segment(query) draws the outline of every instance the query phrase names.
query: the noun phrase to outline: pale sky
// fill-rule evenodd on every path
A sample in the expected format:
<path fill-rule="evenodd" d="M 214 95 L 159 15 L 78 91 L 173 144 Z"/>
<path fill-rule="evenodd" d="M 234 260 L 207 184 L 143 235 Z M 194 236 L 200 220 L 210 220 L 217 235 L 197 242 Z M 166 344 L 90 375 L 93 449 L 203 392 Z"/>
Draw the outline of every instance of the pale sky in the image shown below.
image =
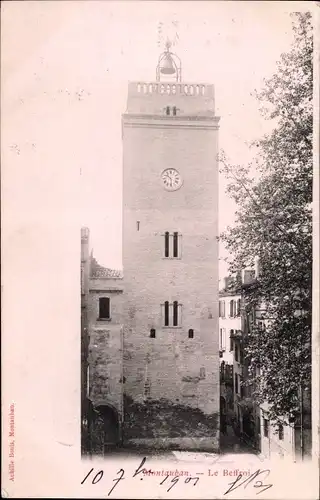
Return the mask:
<path fill-rule="evenodd" d="M 78 172 L 78 179 L 69 200 L 77 199 L 73 209 L 80 225 L 89 226 L 94 254 L 102 265 L 113 268 L 122 268 L 121 231 L 122 173 L 121 113 L 126 110 L 126 94 L 128 80 L 154 81 L 157 59 L 164 45 L 159 48 L 158 26 L 162 23 L 162 40 L 178 31 L 179 39 L 174 49 L 182 61 L 182 79 L 186 81 L 214 83 L 216 96 L 216 113 L 221 116 L 219 144 L 234 163 L 245 163 L 251 155 L 246 144 L 270 129 L 270 124 L 260 117 L 257 100 L 249 94 L 256 88 L 261 88 L 263 78 L 272 76 L 281 53 L 289 49 L 292 39 L 290 12 L 301 9 L 301 3 L 288 2 L 130 2 L 61 1 L 57 2 L 6 2 L 2 4 L 3 18 L 2 39 L 2 76 L 6 100 L 8 151 L 32 155 L 35 150 L 46 160 L 48 141 L 56 138 L 56 149 L 65 148 L 65 161 L 56 164 L 56 177 L 45 179 L 50 190 L 50 183 L 63 183 L 69 171 Z M 234 208 L 224 193 L 226 183 L 220 178 L 220 231 L 233 222 Z M 45 176 L 45 172 L 30 165 L 30 176 Z M 220 265 L 221 277 L 226 273 L 225 265 Z M 52 125 L 49 132 L 47 124 L 52 118 Z"/>

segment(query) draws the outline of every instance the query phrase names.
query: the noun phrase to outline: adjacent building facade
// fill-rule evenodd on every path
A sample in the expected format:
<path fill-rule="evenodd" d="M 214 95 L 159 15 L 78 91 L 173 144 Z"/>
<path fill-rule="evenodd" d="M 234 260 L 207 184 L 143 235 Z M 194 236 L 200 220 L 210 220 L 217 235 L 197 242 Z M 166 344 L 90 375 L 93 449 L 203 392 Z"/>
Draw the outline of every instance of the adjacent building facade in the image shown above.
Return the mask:
<path fill-rule="evenodd" d="M 277 457 L 296 461 L 307 458 L 311 453 L 311 408 L 310 391 L 306 390 L 301 390 L 299 395 L 300 403 L 300 417 L 294 422 L 290 422 L 279 415 L 280 424 L 270 421 L 268 415 L 268 403 L 262 403 L 259 407 L 252 398 L 253 386 L 244 388 L 244 407 L 248 402 L 249 408 L 249 416 L 251 423 L 248 428 L 247 435 L 250 443 L 261 452 L 261 454 L 267 458 L 272 458 Z M 268 325 L 269 321 L 266 304 L 262 302 L 253 309 L 248 308 L 244 292 L 243 307 L 243 328 L 242 326 L 243 339 L 254 328 L 261 330 L 265 329 Z M 257 267 L 244 281 L 242 285 L 243 293 L 247 286 L 255 286 L 255 282 L 259 279 L 259 270 Z M 248 367 L 250 360 L 244 358 L 243 367 L 243 380 L 245 381 L 249 379 Z M 261 375 L 263 379 L 263 373 L 256 373 Z"/>
<path fill-rule="evenodd" d="M 310 392 L 305 390 L 300 393 L 301 405 L 301 413 L 299 421 L 293 423 L 283 420 L 279 425 L 269 420 L 267 403 L 258 405 L 253 397 L 254 387 L 252 383 L 248 384 L 250 379 L 249 374 L 250 359 L 245 356 L 245 338 L 254 328 L 263 329 L 267 327 L 268 321 L 265 304 L 261 304 L 253 308 L 248 307 L 245 291 L 247 286 L 253 286 L 258 276 L 258 267 L 254 270 L 245 270 L 242 274 L 240 281 L 237 286 L 233 285 L 234 281 L 229 278 L 225 279 L 225 287 L 220 293 L 220 333 L 227 323 L 228 326 L 235 325 L 230 317 L 225 316 L 229 309 L 229 316 L 233 308 L 230 301 L 239 300 L 240 312 L 236 317 L 239 322 L 236 328 L 226 330 L 226 344 L 230 344 L 228 356 L 222 347 L 221 357 L 225 356 L 226 362 L 222 361 L 221 373 L 225 373 L 226 368 L 231 364 L 233 375 L 233 381 L 232 390 L 234 398 L 234 404 L 233 408 L 227 406 L 227 418 L 231 417 L 235 431 L 247 444 L 267 458 L 281 457 L 296 461 L 309 456 L 311 452 L 311 409 Z M 225 379 L 221 378 L 221 395 L 226 389 Z M 227 311 L 225 308 L 226 296 L 229 303 Z M 220 346 L 224 346 L 223 342 Z"/>
<path fill-rule="evenodd" d="M 226 429 L 226 425 L 231 423 L 237 416 L 237 394 L 235 390 L 237 386 L 236 380 L 239 375 L 238 356 L 234 357 L 234 337 L 241 329 L 241 291 L 236 288 L 232 279 L 228 277 L 224 279 L 224 286 L 219 292 L 219 342 L 220 364 L 220 407 L 221 429 Z"/>
<path fill-rule="evenodd" d="M 82 332 L 81 349 L 82 399 L 81 403 L 82 415 L 82 450 L 83 454 L 90 452 L 103 455 L 106 451 L 122 442 L 123 412 L 123 354 L 122 299 L 123 289 L 121 272 L 101 267 L 89 251 L 89 231 L 86 227 L 81 230 L 81 252 L 82 256 L 81 277 Z"/>

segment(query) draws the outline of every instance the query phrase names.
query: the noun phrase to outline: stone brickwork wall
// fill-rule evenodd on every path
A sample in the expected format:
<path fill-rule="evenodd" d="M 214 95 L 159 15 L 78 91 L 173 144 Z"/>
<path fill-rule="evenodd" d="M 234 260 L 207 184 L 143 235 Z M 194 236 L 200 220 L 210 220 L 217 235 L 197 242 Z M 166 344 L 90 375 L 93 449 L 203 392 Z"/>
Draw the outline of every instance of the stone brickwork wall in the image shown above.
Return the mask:
<path fill-rule="evenodd" d="M 89 353 L 89 362 L 90 370 L 89 375 L 90 397 L 95 407 L 101 405 L 110 405 L 114 407 L 118 413 L 120 421 L 122 420 L 123 402 L 123 343 L 122 314 L 122 293 L 121 280 L 105 279 L 96 279 L 90 278 L 89 307 L 89 332 L 90 336 Z M 99 320 L 99 297 L 110 297 L 110 320 Z"/>
<path fill-rule="evenodd" d="M 214 413 L 209 415 L 205 414 L 199 409 L 186 405 L 176 403 L 172 403 L 169 399 L 162 398 L 158 400 L 149 400 L 143 403 L 135 403 L 132 398 L 125 396 L 124 401 L 124 439 L 127 444 L 137 444 L 142 443 L 160 447 L 176 448 L 179 443 L 187 442 L 186 447 L 194 448 L 202 441 L 205 446 L 201 447 L 218 449 L 219 417 Z"/>
<path fill-rule="evenodd" d="M 120 385 L 121 375 L 121 347 L 120 342 L 121 333 L 120 329 L 93 328 L 91 330 L 89 350 L 90 378 L 90 397 L 95 405 L 101 405 L 112 404 L 119 412 L 121 409 L 121 401 L 122 393 Z"/>
<path fill-rule="evenodd" d="M 163 106 L 173 105 L 178 95 L 144 94 L 138 95 L 135 88 L 129 86 L 128 112 L 123 118 L 123 146 L 124 164 L 123 189 L 124 336 L 124 362 L 125 392 L 137 403 L 144 404 L 148 398 L 156 402 L 165 399 L 174 404 L 200 411 L 209 416 L 219 414 L 218 275 L 218 169 L 216 159 L 218 148 L 218 120 L 214 115 L 213 87 L 208 87 L 206 97 L 179 95 L 179 117 L 164 116 Z M 182 319 L 180 327 L 164 327 L 162 305 L 166 300 L 171 303 L 176 300 L 182 307 Z M 166 231 L 180 233 L 181 259 L 164 259 L 164 235 Z M 161 172 L 169 167 L 178 169 L 183 179 L 183 185 L 178 191 L 170 192 L 165 190 L 161 181 Z M 165 433 L 173 438 L 175 430 L 173 419 L 163 417 L 169 423 L 163 427 Z M 215 436 L 216 431 L 207 426 L 205 433 Z M 192 426 L 196 434 L 199 421 L 195 419 Z M 188 329 L 194 329 L 194 338 L 188 338 Z M 155 329 L 155 338 L 150 338 L 150 329 Z M 206 113 L 210 107 L 211 119 Z"/>

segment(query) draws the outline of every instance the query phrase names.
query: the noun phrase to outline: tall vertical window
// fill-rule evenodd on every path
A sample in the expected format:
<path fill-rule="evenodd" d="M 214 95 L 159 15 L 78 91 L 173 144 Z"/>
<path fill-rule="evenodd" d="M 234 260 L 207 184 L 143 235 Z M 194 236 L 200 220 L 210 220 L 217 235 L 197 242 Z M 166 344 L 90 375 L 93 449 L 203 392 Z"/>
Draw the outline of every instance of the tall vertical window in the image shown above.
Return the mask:
<path fill-rule="evenodd" d="M 220 328 L 220 350 L 225 351 L 226 347 L 226 329 L 224 328 Z"/>
<path fill-rule="evenodd" d="M 220 301 L 219 302 L 219 316 L 223 318 L 225 317 L 225 302 L 226 301 L 222 300 Z"/>
<path fill-rule="evenodd" d="M 232 317 L 234 316 L 234 302 L 232 299 L 229 304 L 229 316 Z"/>
<path fill-rule="evenodd" d="M 239 359 L 239 347 L 236 341 L 235 346 L 235 350 L 234 348 L 235 354 L 235 359 L 238 363 Z"/>
<path fill-rule="evenodd" d="M 279 440 L 283 440 L 284 436 L 284 428 L 282 424 L 279 424 L 278 433 Z"/>
<path fill-rule="evenodd" d="M 163 326 L 168 327 L 181 327 L 182 311 L 182 305 L 177 302 L 179 301 L 174 301 L 173 303 L 169 303 L 169 301 L 166 301 L 161 307 L 162 312 L 162 316 Z"/>
<path fill-rule="evenodd" d="M 235 383 L 235 393 L 238 394 L 239 390 L 238 378 L 238 374 L 236 373 L 235 373 L 235 379 L 234 377 Z"/>
<path fill-rule="evenodd" d="M 265 418 L 263 420 L 264 436 L 264 437 L 268 437 L 269 435 L 269 420 Z"/>
<path fill-rule="evenodd" d="M 164 235 L 164 257 L 169 258 L 180 258 L 181 256 L 181 235 L 177 232 L 173 232 L 175 233 L 171 234 L 167 231 Z"/>
<path fill-rule="evenodd" d="M 188 334 L 188 338 L 194 338 L 194 330 L 193 329 L 189 329 Z"/>
<path fill-rule="evenodd" d="M 105 297 L 99 299 L 99 319 L 110 319 L 110 299 Z"/>
<path fill-rule="evenodd" d="M 166 232 L 165 235 L 165 257 L 169 257 L 169 232 Z"/>
<path fill-rule="evenodd" d="M 176 232 L 174 232 L 173 237 L 173 257 L 178 257 L 178 233 Z"/>
<path fill-rule="evenodd" d="M 176 301 L 174 301 L 173 306 L 173 326 L 178 326 L 178 302 Z"/>
<path fill-rule="evenodd" d="M 164 326 L 169 326 L 169 303 L 167 300 L 164 305 Z"/>
<path fill-rule="evenodd" d="M 232 328 L 230 331 L 230 351 L 233 351 L 233 337 L 232 339 L 234 332 L 234 331 Z"/>
<path fill-rule="evenodd" d="M 239 316 L 240 316 L 241 306 L 241 301 L 239 298 L 237 301 L 237 308 L 236 315 Z"/>

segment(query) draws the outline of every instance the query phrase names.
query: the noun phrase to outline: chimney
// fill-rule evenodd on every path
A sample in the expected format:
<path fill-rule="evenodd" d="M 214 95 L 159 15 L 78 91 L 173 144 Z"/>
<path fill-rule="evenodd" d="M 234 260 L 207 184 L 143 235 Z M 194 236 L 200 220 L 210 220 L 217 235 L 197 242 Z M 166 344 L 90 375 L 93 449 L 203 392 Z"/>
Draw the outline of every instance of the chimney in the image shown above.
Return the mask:
<path fill-rule="evenodd" d="M 88 261 L 89 257 L 89 229 L 85 227 L 81 228 L 81 260 L 84 262 Z"/>
<path fill-rule="evenodd" d="M 82 227 L 81 230 L 81 239 L 88 239 L 89 237 L 89 228 L 85 227 Z"/>

